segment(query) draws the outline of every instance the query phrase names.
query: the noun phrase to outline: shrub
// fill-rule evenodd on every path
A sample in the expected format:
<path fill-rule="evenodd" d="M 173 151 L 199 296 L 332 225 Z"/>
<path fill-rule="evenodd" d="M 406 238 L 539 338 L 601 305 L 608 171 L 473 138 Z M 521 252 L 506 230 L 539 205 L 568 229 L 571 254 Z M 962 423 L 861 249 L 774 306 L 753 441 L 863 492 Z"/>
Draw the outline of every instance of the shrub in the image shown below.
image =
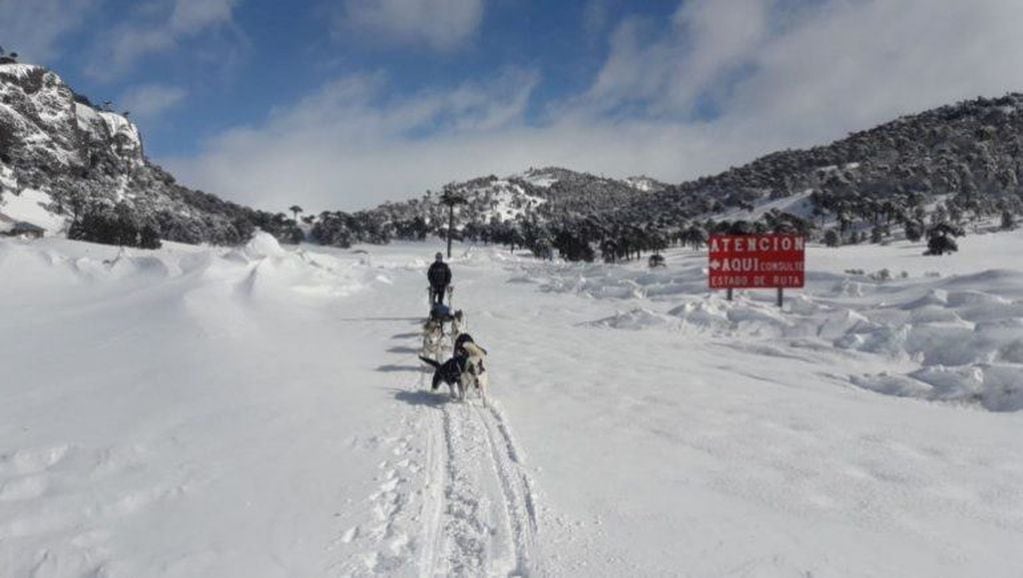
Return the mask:
<path fill-rule="evenodd" d="M 948 253 L 956 252 L 958 248 L 957 244 L 954 239 L 948 236 L 938 235 L 930 238 L 928 242 L 928 250 L 923 254 L 927 255 L 938 256 Z"/>

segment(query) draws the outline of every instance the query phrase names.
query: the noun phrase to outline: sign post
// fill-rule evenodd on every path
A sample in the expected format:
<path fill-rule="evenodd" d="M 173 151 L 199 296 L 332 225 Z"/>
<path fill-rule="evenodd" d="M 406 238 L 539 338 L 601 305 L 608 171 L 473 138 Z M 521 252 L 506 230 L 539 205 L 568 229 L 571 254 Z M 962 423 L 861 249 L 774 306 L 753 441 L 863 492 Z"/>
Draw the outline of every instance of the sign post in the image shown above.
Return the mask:
<path fill-rule="evenodd" d="M 709 289 L 727 289 L 730 297 L 733 289 L 763 289 L 776 288 L 778 307 L 783 305 L 783 288 L 802 288 L 805 284 L 805 238 L 799 235 L 768 234 L 764 235 L 712 235 L 709 240 Z"/>

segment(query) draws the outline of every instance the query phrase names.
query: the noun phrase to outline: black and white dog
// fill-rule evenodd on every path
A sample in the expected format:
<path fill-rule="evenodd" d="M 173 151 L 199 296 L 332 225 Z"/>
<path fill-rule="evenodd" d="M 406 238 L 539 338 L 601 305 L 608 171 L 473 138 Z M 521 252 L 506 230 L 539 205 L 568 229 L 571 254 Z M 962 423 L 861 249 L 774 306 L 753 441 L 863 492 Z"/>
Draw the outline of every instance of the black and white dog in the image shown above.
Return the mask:
<path fill-rule="evenodd" d="M 482 347 L 478 346 L 468 334 L 461 334 L 456 341 L 454 356 L 442 363 L 420 355 L 421 360 L 435 368 L 430 390 L 436 390 L 442 382 L 448 385 L 453 398 L 465 400 L 468 392 L 474 387 L 478 392 L 485 406 L 488 377 L 484 364 L 484 359 L 487 353 Z"/>

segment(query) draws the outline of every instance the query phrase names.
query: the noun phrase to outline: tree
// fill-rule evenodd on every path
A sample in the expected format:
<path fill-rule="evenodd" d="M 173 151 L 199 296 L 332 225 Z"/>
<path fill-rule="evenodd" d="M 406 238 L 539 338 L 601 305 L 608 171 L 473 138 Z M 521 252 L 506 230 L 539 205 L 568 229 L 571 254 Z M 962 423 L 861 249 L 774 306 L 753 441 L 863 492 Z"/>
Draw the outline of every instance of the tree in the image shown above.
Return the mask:
<path fill-rule="evenodd" d="M 297 223 L 298 219 L 298 214 L 303 212 L 303 210 L 300 206 L 296 205 L 292 205 L 289 209 L 293 214 L 293 218 Z"/>
<path fill-rule="evenodd" d="M 447 231 L 447 258 L 451 259 L 451 249 L 454 224 L 454 209 L 455 205 L 466 204 L 467 201 L 463 195 L 456 191 L 453 184 L 445 185 L 441 198 L 441 203 L 447 206 L 449 210 L 449 215 Z"/>
<path fill-rule="evenodd" d="M 708 240 L 708 234 L 706 229 L 699 225 L 692 225 L 683 231 L 680 235 L 680 241 L 694 250 L 698 250 L 704 246 L 705 246 Z"/>
<path fill-rule="evenodd" d="M 581 261 L 592 262 L 595 256 L 593 249 L 578 231 L 571 231 L 566 228 L 558 233 L 554 240 L 554 246 L 566 260 L 573 261 Z"/>
<path fill-rule="evenodd" d="M 161 248 L 162 244 L 159 238 L 159 235 L 153 224 L 145 224 L 140 232 L 139 239 L 139 247 L 145 249 L 157 249 Z"/>
<path fill-rule="evenodd" d="M 605 263 L 614 263 L 618 257 L 618 248 L 617 244 L 613 239 L 607 238 L 600 243 L 599 247 L 601 252 L 602 258 Z"/>
<path fill-rule="evenodd" d="M 17 52 L 5 52 L 1 46 L 0 48 L 0 64 L 13 64 L 17 62 L 18 54 Z"/>
<path fill-rule="evenodd" d="M 946 222 L 941 222 L 928 229 L 928 248 L 924 255 L 941 255 L 948 253 L 956 252 L 958 247 L 954 237 L 959 237 L 964 235 L 963 229 L 955 225 L 950 224 Z"/>
<path fill-rule="evenodd" d="M 1008 210 L 1003 210 L 1001 217 L 1001 229 L 1006 230 L 1010 230 L 1014 229 L 1016 225 L 1014 215 Z"/>
<path fill-rule="evenodd" d="M 840 237 L 838 233 L 835 229 L 828 229 L 824 236 L 824 242 L 826 246 L 831 247 L 838 247 L 840 244 Z"/>
<path fill-rule="evenodd" d="M 879 224 L 872 227 L 871 232 L 870 242 L 873 244 L 881 244 L 884 238 L 884 233 L 882 228 Z"/>
<path fill-rule="evenodd" d="M 953 238 L 947 236 L 939 235 L 938 236 L 930 237 L 928 241 L 928 248 L 924 255 L 937 255 L 939 256 L 948 253 L 956 252 L 958 248 L 957 244 Z"/>
<path fill-rule="evenodd" d="M 924 232 L 924 228 L 923 223 L 917 220 L 907 220 L 904 225 L 904 229 L 907 240 L 913 242 L 917 242 L 922 239 Z"/>
<path fill-rule="evenodd" d="M 149 222 L 142 223 L 139 215 L 134 208 L 123 202 L 111 207 L 106 205 L 96 204 L 84 208 L 79 218 L 75 219 L 68 231 L 68 238 L 106 244 L 153 249 L 161 248 L 160 233 L 155 223 Z"/>

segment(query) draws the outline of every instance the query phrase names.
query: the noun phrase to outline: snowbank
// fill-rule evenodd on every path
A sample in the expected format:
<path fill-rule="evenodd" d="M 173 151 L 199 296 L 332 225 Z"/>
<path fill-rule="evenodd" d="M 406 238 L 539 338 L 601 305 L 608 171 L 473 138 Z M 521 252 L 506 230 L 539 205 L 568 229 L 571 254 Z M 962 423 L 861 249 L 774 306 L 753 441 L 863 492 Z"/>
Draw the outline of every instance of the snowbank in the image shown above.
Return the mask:
<path fill-rule="evenodd" d="M 509 282 L 537 284 L 542 292 L 574 295 L 590 300 L 607 300 L 629 304 L 631 308 L 591 322 L 594 326 L 627 330 L 654 329 L 688 335 L 747 341 L 772 340 L 798 347 L 827 348 L 877 356 L 894 365 L 916 367 L 906 372 L 857 373 L 849 377 L 850 383 L 876 392 L 922 399 L 976 403 L 992 411 L 1019 411 L 1023 379 L 1018 379 L 1023 359 L 1023 270 L 1000 268 L 976 269 L 986 263 L 1002 265 L 1011 257 L 1019 233 L 986 236 L 977 243 L 976 253 L 953 257 L 970 268 L 958 274 L 953 261 L 904 253 L 907 245 L 860 247 L 831 251 L 811 249 L 806 291 L 788 291 L 784 311 L 775 307 L 773 292 L 737 292 L 734 302 L 725 300 L 722 293 L 707 292 L 704 255 L 670 250 L 667 268 L 651 270 L 638 263 L 621 265 L 583 264 L 520 265 Z M 856 262 L 869 259 L 872 264 L 898 262 L 900 266 L 926 275 L 868 273 L 846 266 L 843 257 Z M 817 256 L 834 263 L 831 271 L 815 267 Z M 931 268 L 942 270 L 941 274 L 928 273 Z"/>
<path fill-rule="evenodd" d="M 10 192 L 3 194 L 0 212 L 16 221 L 23 221 L 36 225 L 45 229 L 47 235 L 53 235 L 63 232 L 67 225 L 66 218 L 56 214 L 46 208 L 54 202 L 48 193 L 32 189 L 25 189 L 16 195 Z"/>

